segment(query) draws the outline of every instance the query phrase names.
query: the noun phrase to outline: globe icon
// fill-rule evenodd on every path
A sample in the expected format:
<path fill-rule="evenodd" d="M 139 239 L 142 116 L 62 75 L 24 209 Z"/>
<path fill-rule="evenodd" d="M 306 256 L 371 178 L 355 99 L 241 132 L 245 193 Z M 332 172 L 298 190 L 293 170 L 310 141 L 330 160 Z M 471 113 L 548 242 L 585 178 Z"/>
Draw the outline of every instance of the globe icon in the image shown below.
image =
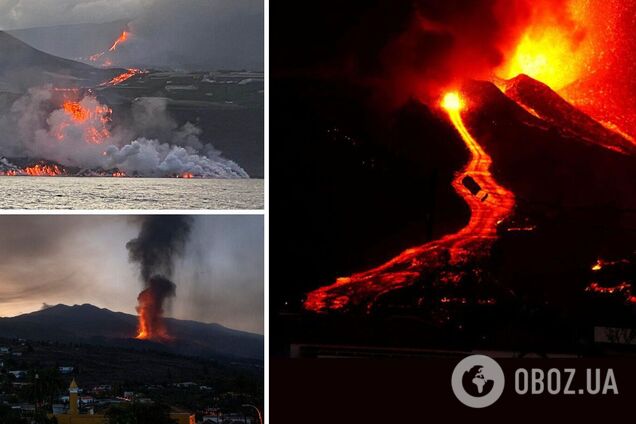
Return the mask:
<path fill-rule="evenodd" d="M 469 370 L 465 371 L 462 377 L 462 384 L 465 391 L 472 396 L 477 397 L 486 396 L 492 389 L 495 381 L 484 374 L 484 367 L 481 365 L 474 365 Z"/>

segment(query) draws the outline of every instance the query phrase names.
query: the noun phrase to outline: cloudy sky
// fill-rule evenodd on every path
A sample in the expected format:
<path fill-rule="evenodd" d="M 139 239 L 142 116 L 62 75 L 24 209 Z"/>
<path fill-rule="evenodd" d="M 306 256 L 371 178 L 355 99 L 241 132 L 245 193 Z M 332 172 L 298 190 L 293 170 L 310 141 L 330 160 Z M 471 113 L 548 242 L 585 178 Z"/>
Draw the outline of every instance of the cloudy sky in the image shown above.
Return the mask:
<path fill-rule="evenodd" d="M 78 28 L 76 24 L 102 24 L 117 21 L 127 22 L 133 35 L 123 50 L 117 54 L 118 65 L 129 63 L 152 66 L 187 67 L 193 65 L 218 69 L 239 69 L 262 70 L 264 66 L 264 0 L 33 0 L 0 0 L 0 30 L 6 31 L 57 26 L 75 25 L 62 38 L 59 32 L 44 34 L 44 40 L 39 39 L 42 35 L 23 33 L 19 36 L 23 41 L 49 53 L 69 58 L 64 52 L 75 51 L 72 44 L 94 44 L 94 48 L 112 45 L 112 36 L 101 41 L 99 31 L 91 31 L 91 25 Z"/>
<path fill-rule="evenodd" d="M 126 243 L 137 236 L 142 221 L 137 217 L 123 216 L 48 216 L 37 215 L 33 216 L 0 216 L 0 316 L 12 316 L 40 309 L 43 305 L 88 303 L 113 310 L 134 314 L 137 296 L 142 287 L 138 265 L 129 262 Z M 172 301 L 168 315 L 176 318 L 219 323 L 228 327 L 263 334 L 264 296 L 263 220 L 262 216 L 195 216 L 191 235 L 182 258 L 176 260 L 174 280 L 177 286 L 177 296 Z"/>

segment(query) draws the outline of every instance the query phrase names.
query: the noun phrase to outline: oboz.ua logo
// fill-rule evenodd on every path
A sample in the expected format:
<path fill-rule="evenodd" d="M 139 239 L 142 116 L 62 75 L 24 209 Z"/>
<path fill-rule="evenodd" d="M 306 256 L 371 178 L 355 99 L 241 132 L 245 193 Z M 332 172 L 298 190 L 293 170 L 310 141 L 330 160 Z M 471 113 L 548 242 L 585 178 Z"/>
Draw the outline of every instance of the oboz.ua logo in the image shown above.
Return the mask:
<path fill-rule="evenodd" d="M 455 368 L 452 375 L 451 383 L 454 394 L 462 403 L 470 407 L 477 408 L 481 408 L 489 406 L 498 400 L 503 392 L 505 383 L 505 379 L 503 371 L 499 364 L 491 358 L 483 355 L 473 355 L 465 358 L 458 363 Z"/>

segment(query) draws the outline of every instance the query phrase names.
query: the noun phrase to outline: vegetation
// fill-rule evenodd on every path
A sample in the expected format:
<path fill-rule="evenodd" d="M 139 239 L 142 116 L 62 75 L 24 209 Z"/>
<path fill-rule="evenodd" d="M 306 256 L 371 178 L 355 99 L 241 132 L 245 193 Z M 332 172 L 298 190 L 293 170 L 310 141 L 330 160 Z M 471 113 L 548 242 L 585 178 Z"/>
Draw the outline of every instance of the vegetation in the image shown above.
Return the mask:
<path fill-rule="evenodd" d="M 133 403 L 123 405 L 111 406 L 105 415 L 109 418 L 110 424 L 174 424 L 174 421 L 170 419 L 169 414 L 170 409 L 167 405 L 158 403 L 148 404 Z"/>

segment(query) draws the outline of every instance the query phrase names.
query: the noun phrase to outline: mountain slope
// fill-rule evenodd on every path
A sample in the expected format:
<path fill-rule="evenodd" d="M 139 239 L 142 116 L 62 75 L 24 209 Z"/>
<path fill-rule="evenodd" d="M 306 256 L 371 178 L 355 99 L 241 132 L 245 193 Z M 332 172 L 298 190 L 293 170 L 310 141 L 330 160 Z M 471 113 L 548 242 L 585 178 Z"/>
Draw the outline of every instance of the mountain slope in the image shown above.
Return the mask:
<path fill-rule="evenodd" d="M 601 144 L 608 148 L 630 154 L 636 154 L 636 145 L 617 133 L 608 129 L 574 106 L 569 103 L 545 84 L 523 74 L 520 75 L 503 83 L 504 93 L 510 98 L 534 111 L 542 119 L 556 126 L 567 135 L 575 136 L 587 142 Z"/>
<path fill-rule="evenodd" d="M 112 22 L 95 24 L 83 24 L 61 25 L 46 27 L 38 27 L 7 31 L 8 33 L 39 50 L 57 56 L 69 59 L 85 58 L 94 54 L 108 49 L 122 32 L 126 29 L 128 24 L 126 19 Z"/>
<path fill-rule="evenodd" d="M 181 354 L 203 356 L 232 356 L 259 359 L 263 358 L 263 336 L 230 329 L 217 324 L 211 324 L 173 319 L 167 319 L 167 327 L 175 339 L 172 343 L 162 344 L 134 339 L 137 326 L 137 316 L 98 308 L 89 304 L 69 306 L 60 304 L 43 310 L 10 318 L 0 318 L 0 337 L 18 337 L 27 339 L 102 344 L 163 350 Z"/>
<path fill-rule="evenodd" d="M 113 77 L 123 71 L 118 69 L 98 69 L 91 66 L 70 60 L 57 57 L 38 50 L 21 41 L 5 32 L 0 32 L 0 75 L 0 86 L 20 92 L 32 87 L 47 84 L 52 84 L 57 87 L 84 87 L 96 85 Z"/>

